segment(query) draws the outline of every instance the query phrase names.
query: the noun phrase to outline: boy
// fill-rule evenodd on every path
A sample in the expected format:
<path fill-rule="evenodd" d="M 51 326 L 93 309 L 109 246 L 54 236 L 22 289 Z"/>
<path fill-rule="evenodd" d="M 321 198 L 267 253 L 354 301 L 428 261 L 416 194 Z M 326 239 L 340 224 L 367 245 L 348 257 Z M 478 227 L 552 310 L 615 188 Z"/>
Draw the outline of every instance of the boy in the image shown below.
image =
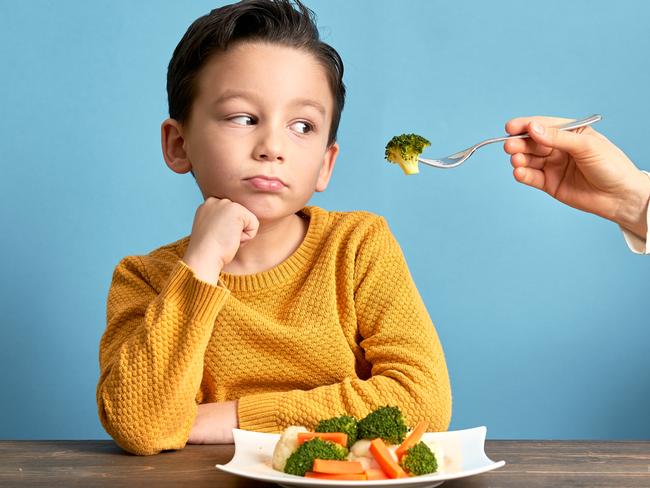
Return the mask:
<path fill-rule="evenodd" d="M 177 173 L 192 172 L 205 200 L 196 213 L 190 236 L 145 255 L 126 257 L 116 267 L 108 299 L 107 327 L 100 346 L 100 378 L 96 394 L 100 418 L 107 432 L 126 450 L 140 455 L 181 448 L 187 443 L 232 443 L 232 427 L 275 433 L 290 425 L 313 427 L 319 420 L 347 413 L 359 417 L 384 404 L 399 405 L 411 425 L 425 417 L 433 430 L 446 430 L 451 414 L 450 386 L 443 353 L 431 321 L 413 283 L 400 250 L 384 219 L 366 212 L 331 212 L 305 205 L 313 193 L 327 188 L 339 149 L 335 136 L 344 101 L 343 64 L 335 50 L 320 41 L 310 10 L 289 0 L 251 0 L 217 9 L 193 22 L 174 52 L 168 71 L 169 118 L 162 125 L 163 155 L 168 166 Z"/>

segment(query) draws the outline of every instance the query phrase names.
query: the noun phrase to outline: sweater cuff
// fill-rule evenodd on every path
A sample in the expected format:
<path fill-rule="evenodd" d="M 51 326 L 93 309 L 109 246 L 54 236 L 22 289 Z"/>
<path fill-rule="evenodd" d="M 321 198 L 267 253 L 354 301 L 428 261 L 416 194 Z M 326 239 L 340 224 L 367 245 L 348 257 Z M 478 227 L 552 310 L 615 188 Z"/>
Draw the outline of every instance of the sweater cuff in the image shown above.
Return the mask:
<path fill-rule="evenodd" d="M 239 428 L 241 429 L 253 431 L 275 433 L 281 430 L 278 420 L 278 406 L 281 394 L 276 392 L 266 393 L 250 395 L 242 397 L 238 400 L 238 408 Z"/>
<path fill-rule="evenodd" d="M 190 268 L 180 259 L 170 275 L 168 282 L 161 294 L 164 300 L 174 303 L 179 310 L 198 321 L 214 322 L 219 312 L 228 298 L 230 291 L 222 286 L 216 286 L 198 279 Z"/>
<path fill-rule="evenodd" d="M 637 254 L 650 254 L 650 246 L 648 245 L 650 240 L 650 204 L 646 211 L 647 232 L 644 239 L 628 231 L 619 225 L 619 227 L 623 233 L 623 235 L 628 246 L 631 251 Z M 650 177 L 650 172 L 642 171 L 649 177 Z"/>

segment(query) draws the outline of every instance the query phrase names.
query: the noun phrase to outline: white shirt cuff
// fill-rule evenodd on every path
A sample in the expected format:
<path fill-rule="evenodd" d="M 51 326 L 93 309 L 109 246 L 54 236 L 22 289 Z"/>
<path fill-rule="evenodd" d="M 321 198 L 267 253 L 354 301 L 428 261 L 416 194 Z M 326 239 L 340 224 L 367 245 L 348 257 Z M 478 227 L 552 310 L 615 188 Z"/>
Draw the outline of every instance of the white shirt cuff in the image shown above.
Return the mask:
<path fill-rule="evenodd" d="M 634 234 L 619 226 L 621 229 L 626 242 L 628 246 L 631 251 L 637 254 L 650 254 L 650 246 L 647 245 L 650 240 L 650 204 L 647 210 L 646 220 L 648 229 L 646 235 L 644 239 Z M 642 171 L 646 174 L 650 177 L 650 173 L 646 171 Z"/>

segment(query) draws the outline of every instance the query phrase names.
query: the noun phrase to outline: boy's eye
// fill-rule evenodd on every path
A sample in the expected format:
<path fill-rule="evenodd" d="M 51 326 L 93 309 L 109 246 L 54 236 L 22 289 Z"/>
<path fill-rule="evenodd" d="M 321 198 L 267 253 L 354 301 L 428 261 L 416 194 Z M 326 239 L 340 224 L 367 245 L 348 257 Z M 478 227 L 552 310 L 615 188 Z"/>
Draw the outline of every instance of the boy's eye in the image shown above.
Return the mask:
<path fill-rule="evenodd" d="M 252 125 L 256 122 L 255 121 L 252 116 L 242 115 L 237 115 L 239 116 L 232 117 L 228 119 L 230 121 L 238 125 L 247 126 Z"/>
<path fill-rule="evenodd" d="M 297 132 L 302 134 L 306 134 L 313 131 L 313 127 L 312 125 L 308 123 L 303 121 L 299 121 L 291 125 L 291 128 Z"/>

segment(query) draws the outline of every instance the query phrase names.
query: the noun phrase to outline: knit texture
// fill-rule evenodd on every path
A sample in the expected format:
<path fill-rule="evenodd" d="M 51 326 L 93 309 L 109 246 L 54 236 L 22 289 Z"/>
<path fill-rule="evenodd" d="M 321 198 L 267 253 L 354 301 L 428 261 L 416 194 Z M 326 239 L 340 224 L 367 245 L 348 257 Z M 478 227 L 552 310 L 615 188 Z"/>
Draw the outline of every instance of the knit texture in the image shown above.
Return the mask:
<path fill-rule="evenodd" d="M 181 260 L 189 242 L 189 236 L 146 255 L 125 257 L 115 269 L 107 303 L 107 327 L 100 344 L 100 377 L 97 389 L 98 412 L 104 428 L 123 449 L 138 454 L 153 454 L 161 451 L 185 446 L 200 404 L 238 399 L 239 428 L 275 433 L 292 424 L 313 428 L 319 420 L 347 413 L 360 418 L 381 405 L 399 405 L 411 425 L 425 418 L 434 430 L 447 430 L 451 414 L 451 390 L 443 352 L 434 328 L 411 277 L 400 248 L 383 218 L 367 212 L 328 212 L 317 207 L 306 207 L 300 214 L 310 220 L 306 237 L 295 253 L 275 268 L 252 275 L 221 274 L 219 287 L 200 281 Z"/>

